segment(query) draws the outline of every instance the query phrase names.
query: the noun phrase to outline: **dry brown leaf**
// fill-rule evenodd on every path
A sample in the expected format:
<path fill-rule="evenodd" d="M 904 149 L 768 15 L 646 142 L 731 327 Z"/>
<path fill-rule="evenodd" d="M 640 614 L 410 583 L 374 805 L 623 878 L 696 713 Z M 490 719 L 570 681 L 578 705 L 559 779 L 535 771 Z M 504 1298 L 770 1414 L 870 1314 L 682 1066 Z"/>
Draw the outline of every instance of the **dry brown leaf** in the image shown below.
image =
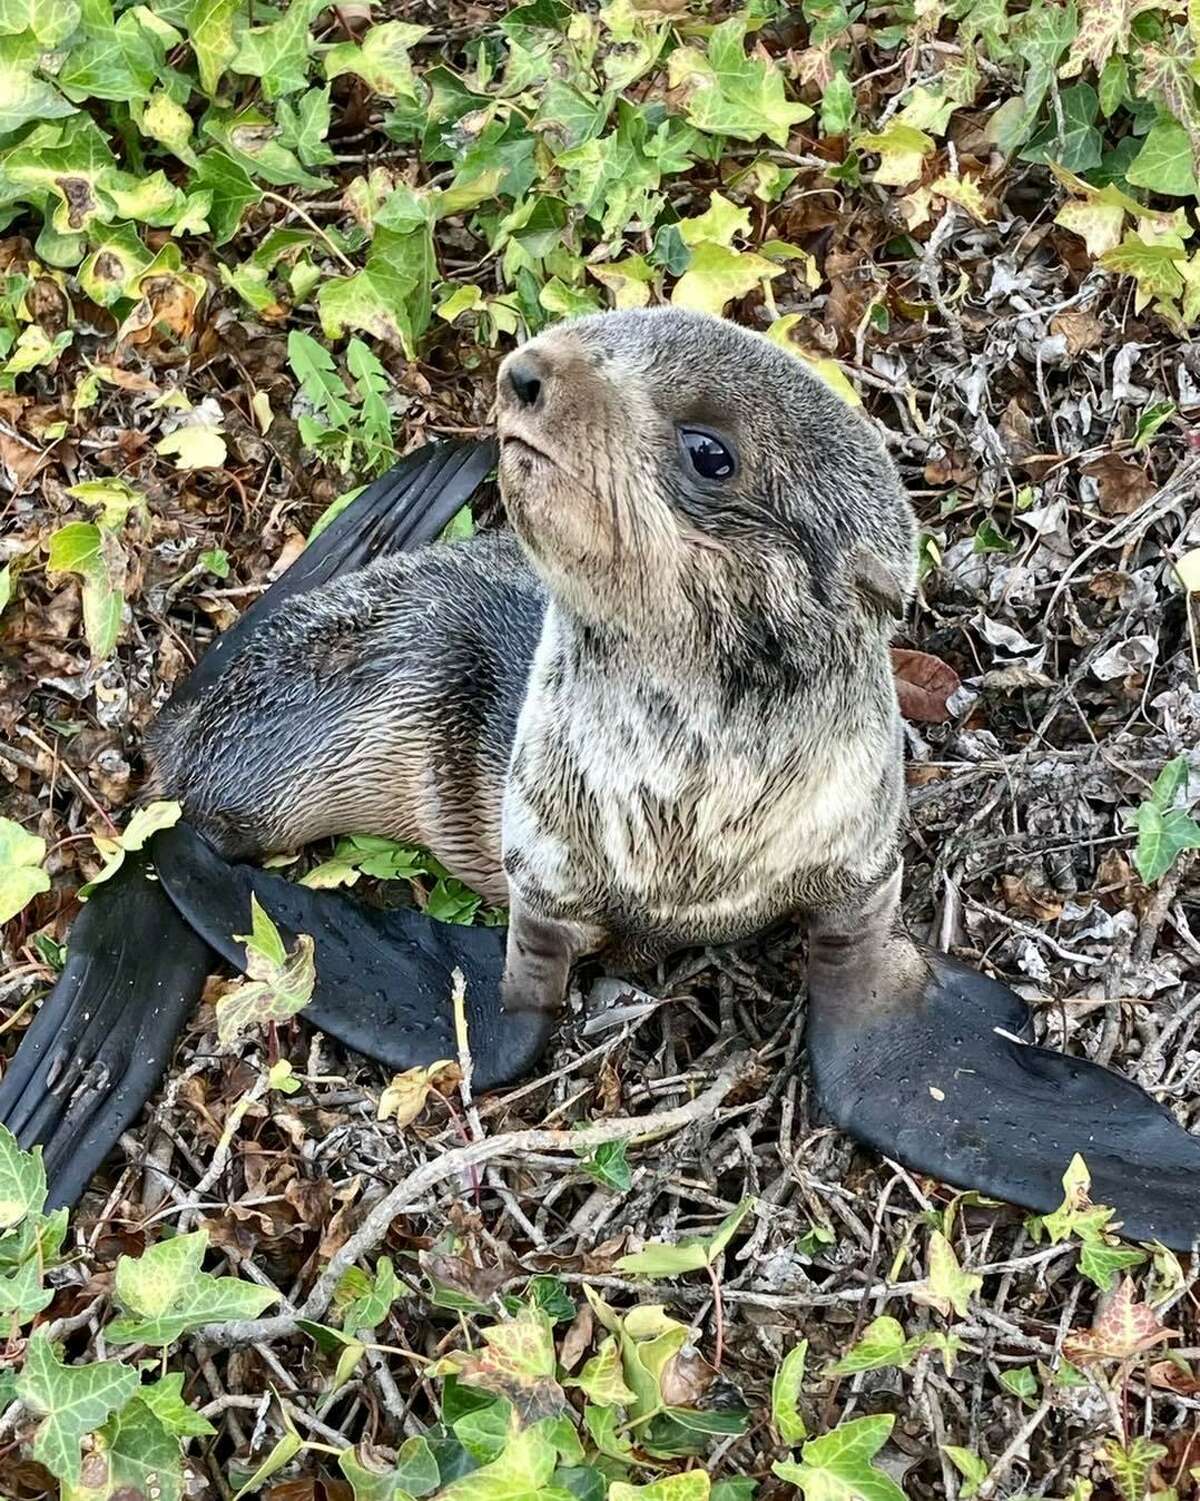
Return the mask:
<path fill-rule="evenodd" d="M 1103 326 L 1099 318 L 1092 312 L 1078 309 L 1067 309 L 1057 314 L 1051 319 L 1049 327 L 1052 334 L 1064 336 L 1068 355 L 1072 357 L 1101 345 L 1103 337 Z"/>
<path fill-rule="evenodd" d="M 426 1067 L 417 1067 L 395 1075 L 380 1096 L 376 1116 L 378 1120 L 393 1119 L 401 1130 L 411 1124 L 423 1111 L 431 1093 L 447 1096 L 463 1078 L 460 1066 L 452 1060 L 441 1060 Z"/>
<path fill-rule="evenodd" d="M 1052 921 L 1061 915 L 1062 903 L 1053 892 L 1033 888 L 1025 878 L 1006 874 L 1001 880 L 1001 886 L 1007 907 L 1041 922 Z"/>
<path fill-rule="evenodd" d="M 659 1384 L 663 1400 L 669 1406 L 693 1408 L 699 1406 L 717 1374 L 713 1366 L 693 1348 L 685 1347 L 667 1361 L 662 1370 Z"/>
<path fill-rule="evenodd" d="M 894 679 L 901 712 L 906 719 L 926 723 L 946 723 L 951 717 L 947 704 L 948 699 L 961 685 L 961 680 L 953 668 L 939 658 L 927 653 L 893 647 L 891 654 Z"/>
<path fill-rule="evenodd" d="M 1084 466 L 1080 473 L 1096 481 L 1098 489 L 1098 503 L 1102 513 L 1109 516 L 1130 514 L 1158 488 L 1147 472 L 1136 464 L 1124 461 L 1117 454 L 1109 454 Z"/>
<path fill-rule="evenodd" d="M 559 1352 L 559 1362 L 563 1369 L 569 1372 L 573 1370 L 590 1345 L 594 1329 L 594 1316 L 590 1305 L 585 1303 L 580 1308 L 562 1340 Z"/>

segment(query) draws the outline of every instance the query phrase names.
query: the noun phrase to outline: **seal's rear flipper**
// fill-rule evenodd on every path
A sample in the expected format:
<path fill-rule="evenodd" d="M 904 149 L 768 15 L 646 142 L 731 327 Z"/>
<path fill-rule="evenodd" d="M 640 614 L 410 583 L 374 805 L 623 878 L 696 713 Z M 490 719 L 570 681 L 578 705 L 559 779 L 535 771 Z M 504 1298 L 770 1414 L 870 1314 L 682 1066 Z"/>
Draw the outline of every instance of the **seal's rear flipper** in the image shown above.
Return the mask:
<path fill-rule="evenodd" d="M 228 864 L 185 824 L 155 834 L 152 844 L 163 886 L 188 923 L 236 968 L 245 968 L 245 950 L 231 935 L 250 932 L 252 893 L 279 928 L 289 948 L 301 932 L 313 937 L 316 980 L 313 999 L 299 1015 L 351 1048 L 397 1071 L 459 1057 L 451 998 L 456 968 L 463 974 L 469 1042 L 476 1086 L 485 1090 L 526 1075 L 549 1041 L 554 1019 L 552 1012 L 503 1012 L 499 989 L 505 961 L 505 930 L 442 924 L 413 909 L 375 910 L 336 892 L 312 890 L 250 866 Z"/>
<path fill-rule="evenodd" d="M 1158 1240 L 1176 1250 L 1192 1250 L 1200 1236 L 1200 1138 L 1192 1136 L 1134 1082 L 1099 1065 L 1015 1040 L 1029 1031 L 1025 1004 L 1008 988 L 941 955 L 930 955 L 928 976 L 915 1000 L 889 998 L 884 980 L 849 979 L 856 966 L 843 967 L 841 984 L 818 965 L 811 977 L 807 1048 L 819 1102 L 848 1134 L 913 1170 L 1043 1213 L 1057 1208 L 1063 1199 L 1062 1176 L 1074 1153 L 1082 1155 L 1090 1172 L 1092 1201 L 1113 1207 L 1127 1240 Z"/>
<path fill-rule="evenodd" d="M 207 944 L 185 923 L 150 872 L 146 855 L 129 853 L 117 874 L 95 889 L 70 931 L 67 965 L 22 1040 L 0 1084 L 0 1119 L 25 1147 L 44 1143 L 50 1207 L 73 1203 L 166 1071 L 177 1034 L 197 1001 L 215 957 Z"/>
<path fill-rule="evenodd" d="M 209 945 L 188 926 L 149 869 L 159 855 L 158 835 L 143 855 L 127 855 L 123 869 L 96 890 L 70 932 L 67 966 L 21 1042 L 0 1083 L 0 1118 L 25 1146 L 43 1143 L 53 1204 L 71 1204 L 162 1078 L 183 1020 L 199 999 L 205 975 L 217 962 Z M 177 707 L 215 683 L 263 619 L 287 600 L 382 556 L 435 541 L 495 463 L 493 443 L 427 444 L 371 485 L 313 541 L 290 568 L 212 646 L 170 700 Z M 399 1024 L 387 1004 L 380 993 L 369 992 L 361 1018 L 346 1014 L 335 991 L 331 1004 L 344 1023 L 328 1030 L 370 1055 L 380 1044 L 378 1030 Z M 520 1052 L 506 1019 L 500 1058 Z M 480 1032 L 498 1020 L 485 1006 L 476 1026 Z M 230 933 L 246 928 L 224 928 L 218 950 L 230 954 Z M 420 971 L 415 959 L 405 977 Z M 452 1046 L 437 1056 L 456 1056 Z M 236 920 L 246 920 L 245 903 Z"/>
<path fill-rule="evenodd" d="M 436 540 L 495 464 L 496 450 L 492 441 L 462 441 L 426 445 L 414 451 L 366 489 L 313 539 L 286 571 L 215 640 L 169 701 L 173 709 L 184 705 L 211 686 L 219 678 L 267 614 L 275 613 L 287 601 L 364 566 L 378 557 L 415 549 Z"/>

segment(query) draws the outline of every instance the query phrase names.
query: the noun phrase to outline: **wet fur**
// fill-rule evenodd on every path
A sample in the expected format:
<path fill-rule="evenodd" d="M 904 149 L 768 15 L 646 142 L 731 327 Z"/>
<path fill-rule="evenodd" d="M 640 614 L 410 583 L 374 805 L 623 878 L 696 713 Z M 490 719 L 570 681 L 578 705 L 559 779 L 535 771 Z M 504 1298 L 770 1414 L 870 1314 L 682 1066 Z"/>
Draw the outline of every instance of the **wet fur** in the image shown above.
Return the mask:
<path fill-rule="evenodd" d="M 614 956 L 637 961 L 684 944 L 734 940 L 793 910 L 825 910 L 855 903 L 894 869 L 902 796 L 899 727 L 887 647 L 892 621 L 914 589 L 914 517 L 877 434 L 783 349 L 720 320 L 668 310 L 601 315 L 556 328 L 523 349 L 546 369 L 545 401 L 534 415 L 519 407 L 500 374 L 501 491 L 517 538 L 488 536 L 389 558 L 287 605 L 210 694 L 156 725 L 149 744 L 161 792 L 182 798 L 189 816 L 229 855 L 263 854 L 334 832 L 367 831 L 426 844 L 453 872 L 542 925 L 573 924 L 576 951 L 607 946 Z M 709 425 L 733 441 L 742 467 L 728 485 L 698 480 L 678 445 L 679 422 Z"/>

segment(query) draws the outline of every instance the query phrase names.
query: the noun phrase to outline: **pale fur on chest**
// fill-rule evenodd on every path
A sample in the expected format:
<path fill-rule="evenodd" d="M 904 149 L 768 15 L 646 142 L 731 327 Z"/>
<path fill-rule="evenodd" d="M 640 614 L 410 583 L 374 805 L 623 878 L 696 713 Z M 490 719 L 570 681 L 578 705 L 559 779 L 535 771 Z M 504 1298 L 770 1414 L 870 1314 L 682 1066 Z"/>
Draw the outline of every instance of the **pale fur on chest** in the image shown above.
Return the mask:
<path fill-rule="evenodd" d="M 881 778 L 892 744 L 889 725 L 867 715 L 856 724 L 840 702 L 822 714 L 809 691 L 784 700 L 748 702 L 729 710 L 716 687 L 696 672 L 661 677 L 651 693 L 635 694 L 619 669 L 588 682 L 563 681 L 561 647 L 551 626 L 539 646 L 518 728 L 504 804 L 503 843 L 511 881 L 557 914 L 671 933 L 682 941 L 721 941 L 769 921 L 803 900 L 809 878 L 840 870 L 852 877 L 870 875 L 879 842 Z"/>

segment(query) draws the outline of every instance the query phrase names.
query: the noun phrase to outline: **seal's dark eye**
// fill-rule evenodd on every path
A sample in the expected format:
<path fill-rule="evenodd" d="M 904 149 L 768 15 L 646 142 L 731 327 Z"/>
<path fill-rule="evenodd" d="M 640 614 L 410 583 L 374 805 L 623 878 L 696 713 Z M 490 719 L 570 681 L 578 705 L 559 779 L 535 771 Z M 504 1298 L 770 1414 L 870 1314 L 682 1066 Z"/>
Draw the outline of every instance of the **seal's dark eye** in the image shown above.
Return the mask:
<path fill-rule="evenodd" d="M 693 468 L 699 476 L 707 480 L 727 480 L 735 474 L 736 462 L 732 452 L 723 442 L 708 432 L 697 428 L 681 428 L 681 439 Z"/>

